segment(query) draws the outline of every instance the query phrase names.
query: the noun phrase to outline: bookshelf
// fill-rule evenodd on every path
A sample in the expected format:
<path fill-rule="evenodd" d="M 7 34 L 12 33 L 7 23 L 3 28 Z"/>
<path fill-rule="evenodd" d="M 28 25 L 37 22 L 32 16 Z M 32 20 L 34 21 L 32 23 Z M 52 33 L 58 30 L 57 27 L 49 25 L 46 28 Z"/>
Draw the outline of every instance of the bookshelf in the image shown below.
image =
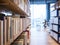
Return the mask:
<path fill-rule="evenodd" d="M 12 45 L 14 42 L 15 44 L 15 42 L 22 34 L 24 32 L 26 31 L 26 29 L 30 23 L 30 21 L 31 23 L 30 18 L 28 18 L 30 15 L 30 11 L 29 4 L 30 6 L 29 2 L 30 4 L 29 0 L 17 0 L 19 1 L 15 0 L 0 0 L 0 45 Z M 25 36 L 25 33 L 24 34 L 24 39 L 27 40 L 27 33 Z M 28 43 L 26 42 L 24 42 L 25 45 Z M 23 45 L 23 42 L 20 41 L 22 44 Z M 11 13 L 11 15 L 8 14 Z M 3 12 L 3 13 L 2 14 L 2 12 Z M 5 13 L 6 13 L 6 14 L 5 15 Z"/>
<path fill-rule="evenodd" d="M 59 6 L 59 2 L 60 2 L 59 0 L 58 2 L 54 4 L 55 5 L 50 8 L 52 9 L 53 8 L 53 10 L 52 10 L 51 9 L 50 15 L 51 15 L 50 18 L 51 16 L 50 21 L 50 29 L 51 31 L 50 32 L 51 36 L 54 40 L 60 44 L 60 10 L 58 6 Z"/>
<path fill-rule="evenodd" d="M 17 0 L 13 0 L 13 1 L 12 0 L 0 0 L 0 5 L 2 7 L 2 9 L 6 9 L 12 11 L 12 12 L 22 15 L 22 16 L 29 16 L 27 12 L 25 12 L 25 9 L 27 11 L 31 10 L 27 6 L 29 6 L 27 5 L 28 4 L 28 0 L 26 0 L 26 1 L 25 0 L 18 0 L 18 1 Z M 25 8 L 25 5 L 24 4 L 27 3 L 26 5 L 26 8 Z M 29 10 L 26 9 L 29 9 Z M 25 2 L 24 2 L 25 1 Z M 26 1 L 27 1 L 27 2 Z M 29 13 L 30 13 L 30 12 Z"/>

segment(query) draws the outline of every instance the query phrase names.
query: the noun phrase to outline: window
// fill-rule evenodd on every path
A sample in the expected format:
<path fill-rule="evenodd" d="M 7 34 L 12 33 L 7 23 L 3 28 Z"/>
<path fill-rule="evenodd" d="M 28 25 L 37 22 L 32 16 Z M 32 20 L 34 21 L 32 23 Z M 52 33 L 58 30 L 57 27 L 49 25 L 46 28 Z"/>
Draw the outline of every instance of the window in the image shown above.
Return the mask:
<path fill-rule="evenodd" d="M 31 6 L 31 23 L 33 27 L 38 27 L 36 26 L 42 27 L 44 25 L 42 24 L 46 18 L 46 5 L 44 4 L 40 4 L 36 5 L 38 4 L 29 5 Z"/>

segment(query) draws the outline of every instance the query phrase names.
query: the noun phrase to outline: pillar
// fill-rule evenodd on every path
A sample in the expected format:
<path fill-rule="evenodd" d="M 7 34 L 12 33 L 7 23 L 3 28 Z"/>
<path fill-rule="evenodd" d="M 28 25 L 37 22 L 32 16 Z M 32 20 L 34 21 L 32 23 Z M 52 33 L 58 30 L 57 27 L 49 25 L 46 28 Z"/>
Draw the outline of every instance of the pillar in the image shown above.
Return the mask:
<path fill-rule="evenodd" d="M 46 19 L 49 23 L 50 17 L 50 3 L 47 3 L 46 6 L 46 10 L 47 14 L 46 12 L 47 16 L 46 14 Z"/>

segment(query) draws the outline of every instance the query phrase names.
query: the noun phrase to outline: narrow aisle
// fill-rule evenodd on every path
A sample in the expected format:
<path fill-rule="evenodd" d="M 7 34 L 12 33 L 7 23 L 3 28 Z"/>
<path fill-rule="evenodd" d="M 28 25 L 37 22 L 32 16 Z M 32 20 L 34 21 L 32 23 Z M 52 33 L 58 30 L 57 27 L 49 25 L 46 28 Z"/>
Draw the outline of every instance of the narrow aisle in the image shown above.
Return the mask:
<path fill-rule="evenodd" d="M 30 45 L 46 45 L 47 41 L 46 42 L 47 38 L 47 33 L 46 32 L 41 30 L 37 30 L 37 28 L 32 28 L 31 31 L 31 38 L 30 43 L 31 41 Z"/>
<path fill-rule="evenodd" d="M 37 28 L 31 28 L 31 32 L 30 41 L 30 45 L 58 45 L 55 41 L 51 39 L 47 32 L 43 30 L 37 30 Z"/>

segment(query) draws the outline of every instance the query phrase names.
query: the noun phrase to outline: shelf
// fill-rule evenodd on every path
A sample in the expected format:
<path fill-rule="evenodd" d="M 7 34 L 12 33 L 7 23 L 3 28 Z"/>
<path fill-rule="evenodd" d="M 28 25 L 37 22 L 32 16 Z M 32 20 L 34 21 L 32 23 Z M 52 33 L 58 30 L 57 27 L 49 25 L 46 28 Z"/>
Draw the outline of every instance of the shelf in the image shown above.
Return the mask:
<path fill-rule="evenodd" d="M 54 37 L 50 35 L 53 40 L 54 40 L 59 44 L 60 44 Z"/>
<path fill-rule="evenodd" d="M 13 12 L 21 15 L 22 16 L 28 16 L 26 12 L 25 12 L 13 2 L 12 2 L 9 0 L 1 0 L 0 3 L 0 7 L 2 7 Z"/>
<path fill-rule="evenodd" d="M 22 31 L 22 32 L 15 36 L 13 40 L 14 41 L 9 43 L 12 44 L 21 34 L 25 31 Z"/>
<path fill-rule="evenodd" d="M 4 13 L 2 14 L 7 13 L 6 16 L 5 15 L 3 19 L 5 20 L 3 20 L 4 24 L 3 23 L 4 31 L 3 29 L 4 33 L 2 31 L 3 35 L 3 44 L 5 45 L 9 45 L 13 43 L 20 37 L 23 32 L 26 32 L 26 28 L 30 23 L 30 19 L 26 18 L 30 15 L 28 15 L 29 13 L 29 8 L 28 7 L 25 8 L 25 4 L 23 2 L 20 6 L 20 2 L 19 5 L 17 4 L 12 0 L 0 0 L 0 14 L 2 12 Z M 11 13 L 11 15 L 8 15 L 8 13 Z M 26 4 L 26 6 L 29 6 L 27 4 Z M 16 15 L 20 15 L 18 16 L 16 16 Z M 20 0 L 18 1 L 19 3 Z M 14 15 L 15 15 L 14 17 L 13 15 Z M 21 16 L 21 20 L 20 18 Z M 24 0 L 21 0 L 22 1 Z M 28 0 L 26 0 L 26 1 L 27 1 Z M 25 10 L 26 10 L 26 11 L 25 12 Z M 16 0 L 16 1 L 17 1 L 17 0 Z"/>
<path fill-rule="evenodd" d="M 54 32 L 51 32 L 50 36 L 57 42 L 59 43 L 57 44 L 60 44 L 59 37 L 60 39 L 59 35 L 60 34 L 58 34 L 53 31 Z"/>
<path fill-rule="evenodd" d="M 58 24 L 52 23 L 52 25 L 60 25 Z"/>
<path fill-rule="evenodd" d="M 60 24 L 51 23 L 53 24 L 51 25 L 56 25 L 60 26 Z"/>
<path fill-rule="evenodd" d="M 60 7 L 59 8 L 60 4 L 60 1 L 58 1 L 51 7 L 49 8 L 54 8 L 54 10 L 50 12 L 51 14 L 50 18 L 51 16 L 50 23 L 51 28 L 50 31 L 51 29 L 50 35 L 51 33 L 51 37 L 53 37 L 53 38 L 56 42 L 60 43 L 60 12 L 59 14 L 60 9 L 59 11 Z"/>
<path fill-rule="evenodd" d="M 53 30 L 50 31 L 52 31 L 56 33 L 56 34 L 60 34 L 60 32 L 57 32 Z"/>

